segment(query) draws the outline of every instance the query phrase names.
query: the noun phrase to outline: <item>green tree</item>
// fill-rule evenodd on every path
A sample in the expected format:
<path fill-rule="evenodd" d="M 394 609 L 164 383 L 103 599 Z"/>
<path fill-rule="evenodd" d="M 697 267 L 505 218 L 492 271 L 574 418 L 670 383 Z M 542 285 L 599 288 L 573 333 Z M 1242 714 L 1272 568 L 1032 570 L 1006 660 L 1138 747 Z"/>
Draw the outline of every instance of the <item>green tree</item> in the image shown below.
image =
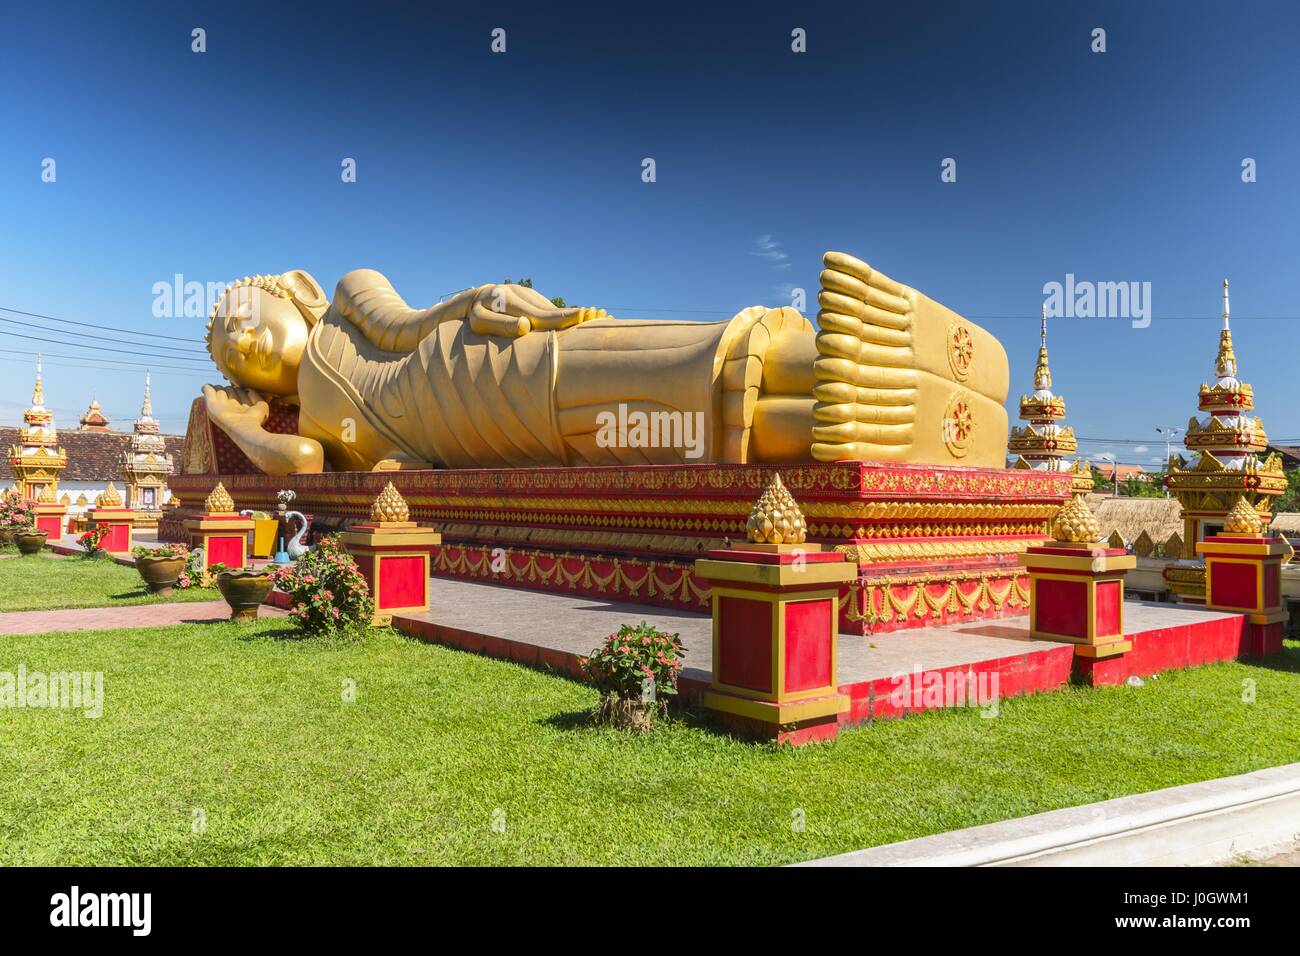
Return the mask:
<path fill-rule="evenodd" d="M 1287 487 L 1283 494 L 1277 499 L 1272 509 L 1275 513 L 1280 512 L 1287 512 L 1300 510 L 1300 468 L 1285 471 L 1287 482 Z"/>
<path fill-rule="evenodd" d="M 525 278 L 516 283 L 507 277 L 504 282 L 507 286 L 512 284 L 531 289 L 534 287 L 532 278 Z M 558 308 L 566 308 L 565 298 L 556 296 L 549 299 Z"/>

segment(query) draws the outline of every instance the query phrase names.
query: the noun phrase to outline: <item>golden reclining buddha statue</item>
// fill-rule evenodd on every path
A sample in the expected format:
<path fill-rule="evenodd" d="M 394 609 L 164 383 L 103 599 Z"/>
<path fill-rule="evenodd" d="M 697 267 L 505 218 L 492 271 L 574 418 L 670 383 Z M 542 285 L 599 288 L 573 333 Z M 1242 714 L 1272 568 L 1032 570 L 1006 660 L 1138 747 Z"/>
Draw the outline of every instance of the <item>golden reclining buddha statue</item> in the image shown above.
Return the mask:
<path fill-rule="evenodd" d="M 793 308 L 750 307 L 723 322 L 618 320 L 597 309 L 557 307 L 531 288 L 507 284 L 474 287 L 422 311 L 410 308 L 382 274 L 368 269 L 342 277 L 331 302 L 311 274 L 298 270 L 235 282 L 218 297 L 209 325 L 208 350 L 230 387 L 203 387 L 207 415 L 265 474 L 284 474 L 382 467 L 510 467 L 703 462 L 762 463 L 857 460 L 1001 467 L 1005 464 L 1008 375 L 1007 355 L 995 337 L 956 313 L 847 254 L 829 252 L 820 279 L 818 330 Z M 267 431 L 268 398 L 299 405 L 297 436 Z"/>

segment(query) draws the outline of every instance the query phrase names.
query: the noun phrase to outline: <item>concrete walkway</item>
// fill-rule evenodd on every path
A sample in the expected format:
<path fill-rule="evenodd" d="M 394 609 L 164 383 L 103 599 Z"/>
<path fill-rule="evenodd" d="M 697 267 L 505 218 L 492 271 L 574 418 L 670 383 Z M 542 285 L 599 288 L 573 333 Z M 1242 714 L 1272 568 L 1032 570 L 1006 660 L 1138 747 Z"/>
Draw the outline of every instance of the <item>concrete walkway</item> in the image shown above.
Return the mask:
<path fill-rule="evenodd" d="M 43 610 L 0 613 L 0 636 L 34 634 L 51 632 L 163 627 L 183 623 L 212 623 L 229 620 L 231 611 L 225 601 L 207 601 L 58 610 Z M 264 605 L 258 613 L 266 617 L 280 617 L 286 615 L 284 611 Z"/>
<path fill-rule="evenodd" d="M 798 865 L 827 867 L 910 866 L 1198 866 L 1233 862 L 1248 854 L 1291 849 L 1300 834 L 1300 763 L 1245 774 L 1174 787 L 832 856 Z"/>
<path fill-rule="evenodd" d="M 645 621 L 660 629 L 681 634 L 687 664 L 683 676 L 709 680 L 712 666 L 712 623 L 708 614 L 597 599 L 573 594 L 542 592 L 449 578 L 432 578 L 429 587 L 430 611 L 404 614 L 403 618 L 576 655 L 586 655 L 621 624 Z M 934 671 L 1025 655 L 1068 645 L 1029 637 L 1027 615 L 1000 619 L 973 621 L 949 626 L 903 630 L 866 637 L 840 634 L 838 648 L 838 677 L 841 685 L 877 680 L 915 671 Z M 1133 633 L 1235 616 L 1218 612 L 1125 602 L 1126 632 Z"/>

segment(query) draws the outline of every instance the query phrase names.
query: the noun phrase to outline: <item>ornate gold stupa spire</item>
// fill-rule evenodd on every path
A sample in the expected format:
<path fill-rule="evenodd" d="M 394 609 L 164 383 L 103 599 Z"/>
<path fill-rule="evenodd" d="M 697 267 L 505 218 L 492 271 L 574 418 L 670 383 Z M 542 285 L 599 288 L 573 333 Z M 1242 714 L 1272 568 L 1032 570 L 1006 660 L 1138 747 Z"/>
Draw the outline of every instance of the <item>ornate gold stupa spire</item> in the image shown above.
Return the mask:
<path fill-rule="evenodd" d="M 1049 364 L 1047 341 L 1047 321 L 1046 306 L 1044 302 L 1042 309 L 1040 328 L 1040 347 L 1037 366 L 1035 371 L 1034 384 L 1036 390 L 1050 390 L 1052 382 Z"/>
<path fill-rule="evenodd" d="M 23 412 L 23 425 L 19 428 L 18 443 L 9 447 L 9 462 L 17 482 L 17 487 L 26 498 L 39 499 L 48 487 L 56 490 L 59 476 L 67 464 L 67 453 L 58 444 L 58 435 L 51 411 L 45 407 L 42 376 L 43 356 L 38 352 L 31 406 Z"/>
<path fill-rule="evenodd" d="M 32 405 L 34 409 L 43 409 L 44 405 L 44 400 L 42 378 L 42 353 L 37 352 L 36 371 L 34 387 L 32 399 Z"/>
<path fill-rule="evenodd" d="M 1229 283 L 1226 277 L 1223 281 L 1223 297 L 1222 328 L 1220 334 L 1219 349 L 1215 364 L 1215 372 L 1217 380 L 1235 379 L 1237 375 L 1237 362 L 1233 347 L 1230 324 Z"/>
<path fill-rule="evenodd" d="M 1184 468 L 1172 467 L 1165 483 L 1181 506 L 1186 547 L 1191 554 L 1196 543 L 1230 525 L 1247 527 L 1246 509 L 1253 513 L 1262 530 L 1271 520 L 1272 500 L 1287 488 L 1280 457 L 1276 453 L 1260 458 L 1268 449 L 1268 441 L 1262 420 L 1254 414 L 1253 386 L 1241 381 L 1230 328 L 1229 283 L 1223 279 L 1222 320 L 1218 351 L 1214 365 L 1215 383 L 1200 385 L 1198 407 L 1203 416 L 1190 418 L 1183 442 L 1193 460 Z M 1171 589 L 1185 601 L 1199 602 L 1204 600 L 1204 565 L 1190 561 L 1165 567 L 1165 577 Z"/>
<path fill-rule="evenodd" d="M 1072 428 L 1059 424 L 1065 418 L 1065 399 L 1053 393 L 1047 339 L 1047 305 L 1043 303 L 1040 321 L 1040 346 L 1033 379 L 1034 391 L 1031 395 L 1021 395 L 1020 418 L 1026 425 L 1012 428 L 1008 442 L 1009 453 L 1017 458 L 1013 467 L 1049 471 L 1075 471 L 1078 477 L 1073 490 L 1077 495 L 1091 489 L 1090 468 L 1076 461 L 1067 461 L 1065 457 L 1077 451 L 1078 444 Z"/>

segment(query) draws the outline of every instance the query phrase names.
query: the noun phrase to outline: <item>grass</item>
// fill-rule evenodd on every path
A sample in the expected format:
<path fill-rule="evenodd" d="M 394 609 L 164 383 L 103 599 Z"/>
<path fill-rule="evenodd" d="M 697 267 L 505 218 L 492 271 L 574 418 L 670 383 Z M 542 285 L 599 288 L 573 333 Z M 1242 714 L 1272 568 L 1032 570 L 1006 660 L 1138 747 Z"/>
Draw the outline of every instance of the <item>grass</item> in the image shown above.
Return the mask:
<path fill-rule="evenodd" d="M 0 612 L 45 609 L 120 606 L 220 599 L 220 593 L 214 588 L 196 588 L 178 591 L 167 597 L 160 597 L 149 592 L 135 569 L 107 559 L 87 559 L 80 557 L 58 557 L 47 551 L 36 557 L 0 557 Z"/>
<path fill-rule="evenodd" d="M 0 864 L 769 864 L 782 863 L 1300 760 L 1300 647 L 1294 644 L 1266 666 L 1233 663 L 1169 673 L 1133 688 L 1074 689 L 1005 701 L 996 719 L 970 709 L 927 714 L 851 730 L 832 743 L 791 750 L 737 741 L 689 717 L 637 738 L 588 723 L 596 692 L 568 679 L 375 631 L 362 642 L 295 639 L 283 620 L 264 620 L 246 629 L 229 623 L 5 638 L 0 644 L 0 671 L 104 671 L 105 705 L 99 720 L 66 710 L 0 708 Z"/>

